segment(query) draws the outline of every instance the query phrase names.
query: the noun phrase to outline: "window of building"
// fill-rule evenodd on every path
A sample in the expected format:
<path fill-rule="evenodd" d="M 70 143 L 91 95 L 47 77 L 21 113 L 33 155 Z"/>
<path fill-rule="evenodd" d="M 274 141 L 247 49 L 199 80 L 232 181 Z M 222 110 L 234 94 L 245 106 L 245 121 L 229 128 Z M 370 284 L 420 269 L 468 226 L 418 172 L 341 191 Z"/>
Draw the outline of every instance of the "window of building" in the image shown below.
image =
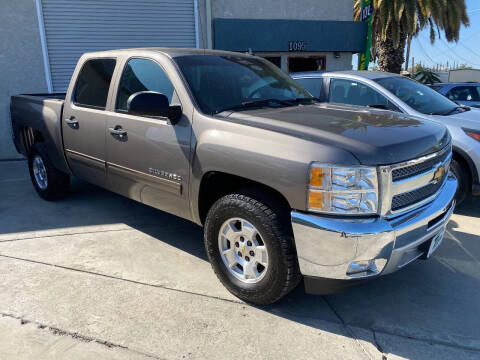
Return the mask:
<path fill-rule="evenodd" d="M 447 97 L 452 100 L 455 101 L 480 101 L 479 93 L 478 92 L 478 88 L 475 86 L 459 86 L 452 89 L 447 93 Z"/>
<path fill-rule="evenodd" d="M 336 103 L 383 108 L 398 111 L 398 109 L 385 97 L 370 87 L 362 83 L 350 80 L 338 79 L 331 79 L 330 85 L 329 102 Z"/>
<path fill-rule="evenodd" d="M 306 57 L 290 56 L 288 59 L 288 71 L 292 73 L 295 72 L 319 71 L 325 71 L 326 67 L 326 59 L 324 56 L 318 57 L 320 56 L 310 56 Z"/>
<path fill-rule="evenodd" d="M 281 56 L 269 56 L 264 58 L 269 61 L 275 65 L 279 68 L 281 68 Z"/>
<path fill-rule="evenodd" d="M 151 60 L 136 58 L 129 60 L 124 69 L 120 81 L 117 95 L 116 110 L 126 112 L 128 99 L 132 94 L 143 91 L 154 91 L 165 95 L 171 104 L 174 97 L 174 87 L 163 70 L 158 64 Z"/>
<path fill-rule="evenodd" d="M 87 61 L 83 66 L 78 76 L 74 92 L 73 101 L 76 105 L 104 109 L 106 105 L 110 85 L 116 62 L 114 59 L 93 59 Z"/>

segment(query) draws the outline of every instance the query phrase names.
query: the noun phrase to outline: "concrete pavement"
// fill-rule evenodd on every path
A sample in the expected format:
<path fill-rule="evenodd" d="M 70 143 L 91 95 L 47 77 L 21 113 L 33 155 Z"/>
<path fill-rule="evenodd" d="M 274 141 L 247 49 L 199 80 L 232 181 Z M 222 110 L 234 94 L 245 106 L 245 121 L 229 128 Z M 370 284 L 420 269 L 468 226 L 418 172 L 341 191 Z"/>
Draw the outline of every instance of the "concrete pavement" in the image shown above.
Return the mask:
<path fill-rule="evenodd" d="M 480 199 L 470 201 L 458 209 L 451 222 L 444 243 L 431 260 L 415 262 L 402 271 L 341 294 L 325 297 L 305 295 L 301 286 L 292 294 L 276 304 L 263 308 L 249 306 L 236 299 L 221 286 L 206 260 L 200 228 L 191 223 L 79 181 L 73 183 L 70 196 L 59 202 L 45 202 L 36 195 L 29 180 L 25 161 L 0 162 L 0 351 L 0 358 L 13 359 L 87 359 L 95 356 L 107 359 L 255 358 L 306 359 L 320 358 L 359 359 L 405 358 L 438 359 L 477 359 L 480 355 Z"/>

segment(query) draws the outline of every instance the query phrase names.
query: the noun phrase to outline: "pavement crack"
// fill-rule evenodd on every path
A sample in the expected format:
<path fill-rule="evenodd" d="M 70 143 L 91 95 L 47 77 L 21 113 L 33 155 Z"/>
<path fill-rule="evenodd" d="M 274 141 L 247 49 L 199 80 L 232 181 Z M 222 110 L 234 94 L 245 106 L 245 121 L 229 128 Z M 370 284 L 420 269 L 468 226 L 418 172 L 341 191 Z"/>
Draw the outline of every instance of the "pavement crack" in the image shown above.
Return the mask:
<path fill-rule="evenodd" d="M 15 239 L 0 240 L 0 244 L 6 242 L 13 242 L 25 240 L 42 239 L 49 238 L 62 237 L 74 235 L 79 235 L 99 233 L 117 232 L 128 231 L 134 231 L 138 230 L 132 226 L 136 225 L 133 225 L 126 228 L 118 229 L 107 229 L 103 230 L 83 231 L 79 232 L 61 233 L 47 235 L 33 236 Z M 153 226 L 143 227 L 144 230 L 157 230 L 170 228 L 172 226 L 162 225 L 156 225 L 158 226 L 151 225 Z M 173 230 L 177 229 L 177 227 L 174 227 Z"/>
<path fill-rule="evenodd" d="M 154 359 L 161 360 L 165 359 L 153 354 L 144 351 L 132 348 L 102 339 L 90 336 L 87 336 L 79 333 L 66 330 L 53 326 L 29 319 L 24 318 L 10 313 L 0 312 L 1 316 L 15 319 L 20 321 L 20 325 L 32 324 L 36 325 L 37 328 L 41 330 L 47 330 L 54 335 L 59 336 L 68 336 L 78 341 L 87 342 L 93 342 L 106 347 L 111 348 L 116 348 L 128 351 Z"/>
<path fill-rule="evenodd" d="M 23 261 L 55 268 L 82 273 L 94 276 L 98 276 L 110 279 L 127 282 L 139 285 L 168 290 L 190 295 L 193 295 L 201 297 L 223 301 L 238 304 L 245 305 L 245 303 L 239 300 L 235 300 L 224 298 L 217 296 L 208 295 L 185 290 L 173 288 L 163 285 L 155 284 L 151 284 L 140 281 L 129 279 L 119 277 L 111 275 L 85 270 L 75 268 L 36 260 L 29 259 L 6 255 L 0 253 L 0 257 Z"/>
<path fill-rule="evenodd" d="M 369 359 L 374 360 L 361 343 L 352 330 L 344 320 L 343 318 L 327 298 L 328 297 L 322 296 L 324 300 L 328 306 L 335 315 L 337 317 L 349 336 L 354 340 L 357 345 L 362 351 Z M 383 351 L 382 353 L 382 360 L 383 360 Z"/>
<path fill-rule="evenodd" d="M 80 235 L 96 233 L 118 232 L 125 231 L 132 231 L 137 229 L 129 228 L 125 228 L 123 229 L 119 229 L 99 230 L 91 231 L 75 232 L 67 233 L 55 234 L 38 236 L 34 236 L 22 238 L 14 239 L 0 240 L 0 243 L 11 242 L 21 241 L 25 240 L 42 239 L 48 238 L 61 237 L 75 235 Z"/>
<path fill-rule="evenodd" d="M 365 353 L 367 357 L 371 359 L 371 357 L 354 333 L 350 326 L 356 327 L 373 332 L 375 345 L 378 351 L 382 353 L 382 358 L 386 358 L 384 351 L 376 339 L 376 334 L 379 333 L 423 342 L 431 344 L 441 345 L 464 350 L 479 351 L 477 347 L 461 345 L 436 339 L 431 339 L 399 333 L 394 333 L 385 329 L 374 329 L 357 324 L 348 324 L 343 318 L 330 301 L 324 296 L 322 296 L 327 305 L 338 319 L 340 323 L 347 333 L 356 343 L 361 350 Z M 242 305 L 247 304 L 239 300 L 234 300 L 221 297 L 198 293 L 180 289 L 173 288 L 163 285 L 151 284 L 136 280 L 128 279 L 106 274 L 64 266 L 36 260 L 23 258 L 2 254 L 0 252 L 0 257 L 42 265 L 60 269 L 82 273 L 93 276 L 98 276 L 119 281 L 123 281 L 139 285 L 167 290 L 190 295 Z M 318 319 L 327 322 L 334 323 L 333 321 Z M 261 306 L 256 308 L 262 309 Z M 310 319 L 312 317 L 304 317 Z"/>
<path fill-rule="evenodd" d="M 378 341 L 376 335 L 376 331 L 374 330 L 372 330 L 373 336 L 374 344 L 377 349 L 382 355 L 382 360 L 387 360 L 387 354 L 384 350 L 383 348 Z"/>

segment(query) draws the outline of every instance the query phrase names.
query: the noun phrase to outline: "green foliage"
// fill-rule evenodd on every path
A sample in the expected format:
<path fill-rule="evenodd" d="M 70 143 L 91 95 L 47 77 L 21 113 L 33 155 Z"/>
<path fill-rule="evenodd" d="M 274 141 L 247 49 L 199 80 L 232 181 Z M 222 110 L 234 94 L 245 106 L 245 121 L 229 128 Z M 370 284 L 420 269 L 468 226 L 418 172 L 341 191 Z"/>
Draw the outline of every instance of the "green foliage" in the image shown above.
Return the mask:
<path fill-rule="evenodd" d="M 403 61 L 403 52 L 407 37 L 417 35 L 419 31 L 425 28 L 430 28 L 430 39 L 432 43 L 443 34 L 447 41 L 458 41 L 461 25 L 469 26 L 469 20 L 466 8 L 465 0 L 373 0 L 374 10 L 372 24 L 372 59 L 379 58 L 378 64 L 383 71 L 399 72 Z M 354 19 L 359 20 L 360 16 L 362 0 L 354 0 Z"/>
<path fill-rule="evenodd" d="M 438 75 L 431 70 L 426 68 L 420 67 L 414 73 L 414 78 L 418 81 L 424 84 L 432 84 L 438 82 L 440 82 L 440 79 Z"/>
<path fill-rule="evenodd" d="M 447 41 L 459 41 L 459 35 L 461 24 L 468 26 L 469 20 L 466 8 L 465 0 L 372 0 L 374 5 L 373 26 L 376 36 L 385 41 L 390 31 L 395 46 L 398 48 L 401 34 L 410 35 L 415 35 L 421 30 L 427 27 L 430 29 L 430 38 L 433 44 L 437 35 L 444 34 Z M 359 21 L 362 0 L 354 0 L 354 18 Z"/>
<path fill-rule="evenodd" d="M 456 68 L 459 69 L 472 69 L 472 67 L 467 65 L 468 64 L 461 64 Z"/>

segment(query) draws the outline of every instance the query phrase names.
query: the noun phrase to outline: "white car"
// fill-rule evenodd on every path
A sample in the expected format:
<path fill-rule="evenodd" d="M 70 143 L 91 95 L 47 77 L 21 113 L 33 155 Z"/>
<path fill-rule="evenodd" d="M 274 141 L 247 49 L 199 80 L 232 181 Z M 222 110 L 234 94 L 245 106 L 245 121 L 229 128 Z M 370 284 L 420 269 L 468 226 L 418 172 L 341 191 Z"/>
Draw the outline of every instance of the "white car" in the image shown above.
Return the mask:
<path fill-rule="evenodd" d="M 459 186 L 457 192 L 457 203 L 462 202 L 471 191 L 473 195 L 480 195 L 479 175 L 480 171 L 480 109 L 461 106 L 432 89 L 418 82 L 397 74 L 383 72 L 363 71 L 341 71 L 337 72 L 319 72 L 295 73 L 290 75 L 313 95 L 323 102 L 347 104 L 370 107 L 404 113 L 409 115 L 442 123 L 449 129 L 453 139 L 453 157 L 451 168 L 459 180 Z"/>

